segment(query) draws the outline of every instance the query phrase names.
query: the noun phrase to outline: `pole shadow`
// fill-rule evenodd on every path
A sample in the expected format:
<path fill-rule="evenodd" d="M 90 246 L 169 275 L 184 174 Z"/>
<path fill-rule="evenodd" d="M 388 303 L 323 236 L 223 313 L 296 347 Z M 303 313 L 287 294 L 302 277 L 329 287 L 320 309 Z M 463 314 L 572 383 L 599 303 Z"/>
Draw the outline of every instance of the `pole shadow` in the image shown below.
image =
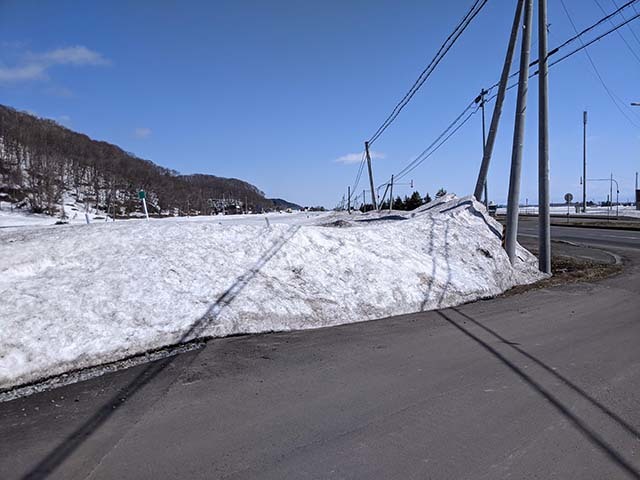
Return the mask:
<path fill-rule="evenodd" d="M 546 364 L 536 357 L 520 347 L 518 343 L 507 340 L 497 332 L 470 316 L 460 311 L 459 308 L 451 308 L 458 314 L 484 330 L 519 353 L 539 366 L 552 375 L 595 407 L 614 421 L 628 433 L 640 441 L 640 431 L 637 430 L 629 423 L 607 407 L 591 396 L 584 390 L 580 387 L 576 385 L 567 378 Z"/>
<path fill-rule="evenodd" d="M 85 422 L 70 434 L 42 460 L 38 464 L 22 477 L 23 479 L 36 480 L 47 478 L 51 474 L 75 451 L 129 399 L 138 392 L 173 362 L 176 356 L 171 356 L 153 363 L 148 366 L 130 382 L 119 390 Z M 179 339 L 178 344 L 198 337 L 238 295 L 259 272 L 282 248 L 295 234 L 299 230 L 300 226 L 294 226 L 281 235 L 274 243 L 259 259 L 254 266 L 234 281 L 232 285 L 211 305 L 205 314 L 194 322 L 191 326 Z"/>
<path fill-rule="evenodd" d="M 592 429 L 576 415 L 556 397 L 536 381 L 532 377 L 490 345 L 459 323 L 454 320 L 443 311 L 436 311 L 438 315 L 466 336 L 474 341 L 511 370 L 533 390 L 546 400 L 581 433 L 584 437 L 605 454 L 610 460 L 634 479 L 640 480 L 640 472 L 631 464 L 616 450 L 605 441 L 597 432 Z M 515 344 L 497 336 L 503 342 L 513 348 L 517 348 Z M 471 319 L 467 315 L 461 314 L 464 319 Z M 480 322 L 473 321 L 476 326 Z"/>

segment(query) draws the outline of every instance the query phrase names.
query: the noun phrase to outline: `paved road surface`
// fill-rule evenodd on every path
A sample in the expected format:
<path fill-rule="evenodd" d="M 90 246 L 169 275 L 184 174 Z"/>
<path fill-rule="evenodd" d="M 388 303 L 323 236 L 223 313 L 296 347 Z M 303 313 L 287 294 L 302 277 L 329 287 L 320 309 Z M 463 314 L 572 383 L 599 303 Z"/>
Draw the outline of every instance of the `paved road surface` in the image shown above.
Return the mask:
<path fill-rule="evenodd" d="M 551 231 L 552 239 L 569 241 L 577 243 L 582 243 L 605 248 L 640 249 L 640 231 L 633 231 L 572 227 L 552 226 Z M 537 219 L 524 217 L 521 217 L 519 221 L 519 233 L 526 235 L 537 236 L 538 232 Z"/>
<path fill-rule="evenodd" d="M 176 478 L 282 479 L 370 478 L 433 479 L 571 478 L 594 479 L 640 478 L 640 253 L 633 233 L 554 229 L 554 236 L 573 241 L 575 236 L 620 247 L 617 251 L 633 263 L 623 274 L 595 284 L 574 284 L 471 304 L 463 307 L 312 331 L 230 338 L 209 342 L 203 349 L 0 405 L 0 478 L 131 479 Z"/>

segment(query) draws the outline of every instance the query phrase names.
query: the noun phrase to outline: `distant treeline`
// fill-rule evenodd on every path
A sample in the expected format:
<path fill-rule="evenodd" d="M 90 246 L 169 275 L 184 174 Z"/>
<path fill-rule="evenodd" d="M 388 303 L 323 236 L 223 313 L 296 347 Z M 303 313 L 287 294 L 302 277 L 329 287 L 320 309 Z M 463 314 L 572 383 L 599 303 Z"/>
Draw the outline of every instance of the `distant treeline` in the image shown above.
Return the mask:
<path fill-rule="evenodd" d="M 74 132 L 49 119 L 43 119 L 0 105 L 0 198 L 29 208 L 34 212 L 57 213 L 64 191 L 74 195 L 77 199 L 101 210 L 126 215 L 139 210 L 138 190 L 146 190 L 150 213 L 162 214 L 191 213 L 209 213 L 220 205 L 244 207 L 257 211 L 281 208 L 283 201 L 273 202 L 254 186 L 244 181 L 207 175 L 181 175 L 176 171 L 161 167 L 148 160 L 141 159 L 107 142 L 93 140 L 85 135 Z"/>
<path fill-rule="evenodd" d="M 432 201 L 431 195 L 427 192 L 423 198 L 417 189 L 409 196 L 404 196 L 404 198 L 397 196 L 393 201 L 392 210 L 410 211 L 413 210 L 423 205 Z M 366 204 L 364 205 L 360 205 L 359 210 L 363 212 L 373 210 L 373 204 Z M 389 209 L 389 199 L 381 204 L 380 209 L 385 210 Z M 443 196 L 447 193 L 442 187 L 436 194 L 436 198 Z"/>

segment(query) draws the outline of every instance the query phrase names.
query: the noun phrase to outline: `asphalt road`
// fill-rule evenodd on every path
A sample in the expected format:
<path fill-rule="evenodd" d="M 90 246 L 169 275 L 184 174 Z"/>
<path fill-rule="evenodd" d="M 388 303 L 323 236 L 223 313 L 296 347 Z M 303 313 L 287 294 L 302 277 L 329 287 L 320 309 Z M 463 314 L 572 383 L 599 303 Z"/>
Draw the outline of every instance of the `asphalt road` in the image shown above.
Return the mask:
<path fill-rule="evenodd" d="M 626 249 L 636 250 L 640 249 L 640 231 L 633 231 L 591 228 L 552 226 L 551 231 L 552 239 L 568 241 L 605 248 Z M 537 219 L 528 217 L 521 217 L 519 220 L 519 233 L 528 236 L 538 236 L 538 226 Z"/>
<path fill-rule="evenodd" d="M 597 244 L 614 245 L 630 264 L 623 274 L 592 284 L 572 284 L 479 302 L 456 308 L 310 331 L 227 338 L 209 342 L 205 348 L 47 392 L 0 404 L 0 478 L 131 479 L 181 478 L 278 479 L 373 478 L 426 479 L 578 478 L 593 479 L 640 478 L 640 253 L 635 233 L 554 228 L 554 237 L 575 242 L 575 236 Z M 523 230 L 534 227 L 523 222 Z"/>

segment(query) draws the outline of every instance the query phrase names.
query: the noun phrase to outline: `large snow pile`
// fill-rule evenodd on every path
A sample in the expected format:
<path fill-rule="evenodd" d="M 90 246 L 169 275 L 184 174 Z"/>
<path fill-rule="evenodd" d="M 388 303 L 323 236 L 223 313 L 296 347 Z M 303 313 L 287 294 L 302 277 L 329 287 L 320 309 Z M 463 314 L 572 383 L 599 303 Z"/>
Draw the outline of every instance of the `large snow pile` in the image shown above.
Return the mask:
<path fill-rule="evenodd" d="M 133 354 L 203 336 L 222 336 L 240 333 L 313 328 L 449 306 L 500 293 L 517 284 L 531 283 L 541 278 L 533 255 L 519 247 L 517 264 L 513 268 L 501 246 L 501 226 L 486 214 L 483 206 L 470 198 L 447 197 L 407 214 L 331 214 L 316 217 L 316 224 L 277 224 L 227 225 L 214 221 L 185 221 L 117 222 L 0 232 L 0 387 L 9 387 L 73 369 L 120 359 Z"/>

